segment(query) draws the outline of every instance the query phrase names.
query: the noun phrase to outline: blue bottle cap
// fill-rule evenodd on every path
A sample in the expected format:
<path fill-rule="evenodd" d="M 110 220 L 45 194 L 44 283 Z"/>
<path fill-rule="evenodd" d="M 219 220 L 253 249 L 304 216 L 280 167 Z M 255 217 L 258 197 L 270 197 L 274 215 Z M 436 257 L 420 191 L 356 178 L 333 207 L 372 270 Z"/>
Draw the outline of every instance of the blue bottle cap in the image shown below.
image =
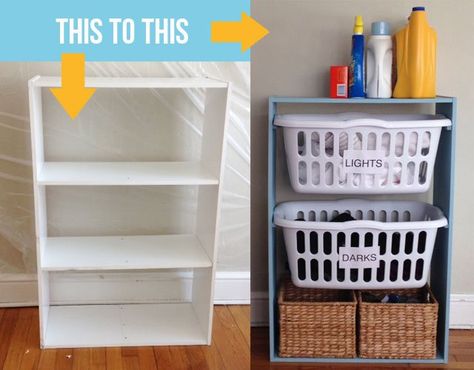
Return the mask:
<path fill-rule="evenodd" d="M 388 22 L 383 21 L 379 21 L 377 22 L 373 22 L 371 25 L 371 34 L 374 35 L 390 35 L 390 26 Z"/>
<path fill-rule="evenodd" d="M 421 6 L 416 6 L 418 7 L 414 7 L 413 6 L 412 11 L 425 11 L 425 7 Z"/>

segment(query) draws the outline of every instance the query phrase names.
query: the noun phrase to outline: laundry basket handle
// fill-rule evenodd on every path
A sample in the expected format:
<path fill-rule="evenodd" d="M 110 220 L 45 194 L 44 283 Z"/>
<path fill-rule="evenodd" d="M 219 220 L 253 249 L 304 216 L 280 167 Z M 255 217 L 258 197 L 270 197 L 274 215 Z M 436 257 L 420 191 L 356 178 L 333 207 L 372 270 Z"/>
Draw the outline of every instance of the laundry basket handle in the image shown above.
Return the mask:
<path fill-rule="evenodd" d="M 380 119 L 372 118 L 356 118 L 348 120 L 345 123 L 351 126 L 370 126 L 387 127 L 388 122 L 384 120 Z"/>

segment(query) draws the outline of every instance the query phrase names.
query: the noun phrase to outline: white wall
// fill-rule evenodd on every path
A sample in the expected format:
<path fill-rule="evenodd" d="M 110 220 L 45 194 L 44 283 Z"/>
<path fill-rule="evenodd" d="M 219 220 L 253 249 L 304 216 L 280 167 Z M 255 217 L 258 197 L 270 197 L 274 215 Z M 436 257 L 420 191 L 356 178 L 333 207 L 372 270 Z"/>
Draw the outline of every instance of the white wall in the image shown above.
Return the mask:
<path fill-rule="evenodd" d="M 195 91 L 128 91 L 124 89 L 110 93 L 98 92 L 79 117 L 75 128 L 66 130 L 61 119 L 65 114 L 57 103 L 47 104 L 46 139 L 55 149 L 46 153 L 49 158 L 67 155 L 70 160 L 86 160 L 90 157 L 112 160 L 190 159 L 198 154 L 202 113 L 202 94 Z M 36 74 L 60 75 L 59 63 L 0 63 L 0 279 L 17 280 L 16 276 L 33 274 L 36 268 L 32 180 L 27 81 Z M 221 242 L 218 259 L 218 272 L 249 271 L 250 239 L 250 138 L 249 86 L 250 72 L 249 63 L 150 63 L 87 63 L 87 76 L 151 76 L 158 77 L 204 75 L 231 81 L 233 85 L 228 157 L 226 163 L 221 230 Z M 143 217 L 129 220 L 145 233 L 155 230 L 165 232 L 171 227 L 170 216 L 179 217 L 179 230 L 186 230 L 187 213 L 193 206 L 182 202 L 178 210 L 171 208 L 169 199 L 182 200 L 187 190 L 167 188 L 142 192 L 130 189 L 115 189 L 107 193 L 103 189 L 88 196 L 88 190 L 74 192 L 67 204 L 61 200 L 67 189 L 52 189 L 59 195 L 51 205 L 51 212 L 65 206 L 74 208 L 76 213 L 60 217 L 51 216 L 50 232 L 57 234 L 95 232 L 94 226 L 102 216 L 109 232 L 131 226 L 110 214 L 100 215 L 100 204 L 107 202 L 118 208 L 124 207 Z M 173 137 L 160 136 L 159 127 L 172 127 Z M 43 99 L 54 99 L 47 92 Z M 134 125 L 119 124 L 133 121 Z"/>
<path fill-rule="evenodd" d="M 474 259 L 474 230 L 472 226 L 474 203 L 471 184 L 474 180 L 473 152 L 474 126 L 474 79 L 473 75 L 474 57 L 474 36 L 473 27 L 474 1 L 466 0 L 451 1 L 441 0 L 424 1 L 390 0 L 381 1 L 369 0 L 252 0 L 252 15 L 270 30 L 270 34 L 252 49 L 252 109 L 251 113 L 252 127 L 252 257 L 252 291 L 261 293 L 267 289 L 267 249 L 266 204 L 267 116 L 268 96 L 273 95 L 322 97 L 328 95 L 328 70 L 330 65 L 348 65 L 354 16 L 359 14 L 364 16 L 366 35 L 370 27 L 370 23 L 379 20 L 389 21 L 395 31 L 404 25 L 413 5 L 426 5 L 430 24 L 438 31 L 438 94 L 458 96 L 458 115 L 454 244 L 454 253 L 452 293 L 474 294 L 474 271 L 471 266 Z"/>

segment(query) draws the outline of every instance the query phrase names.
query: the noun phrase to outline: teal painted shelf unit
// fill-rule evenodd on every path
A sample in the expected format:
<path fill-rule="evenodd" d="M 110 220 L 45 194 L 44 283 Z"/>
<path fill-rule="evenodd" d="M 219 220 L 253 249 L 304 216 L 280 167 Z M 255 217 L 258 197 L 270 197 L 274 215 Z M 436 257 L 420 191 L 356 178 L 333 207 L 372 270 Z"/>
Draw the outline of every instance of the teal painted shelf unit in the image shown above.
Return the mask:
<path fill-rule="evenodd" d="M 270 358 L 271 362 L 342 363 L 448 363 L 449 315 L 449 306 L 451 270 L 453 212 L 456 115 L 456 97 L 440 97 L 425 99 L 342 99 L 295 97 L 270 97 L 268 111 L 268 245 L 269 301 L 269 332 Z M 424 360 L 402 359 L 331 358 L 284 358 L 278 356 L 278 338 L 279 334 L 277 293 L 280 272 L 277 266 L 282 256 L 278 253 L 283 247 L 277 235 L 276 227 L 273 222 L 273 212 L 276 205 L 278 191 L 276 183 L 276 161 L 277 145 L 282 145 L 277 140 L 277 128 L 274 124 L 274 120 L 281 106 L 297 105 L 313 105 L 316 109 L 324 105 L 341 105 L 341 110 L 345 108 L 354 110 L 355 105 L 359 111 L 364 111 L 364 106 L 371 105 L 417 105 L 425 109 L 431 109 L 434 113 L 442 114 L 452 121 L 452 126 L 442 130 L 433 177 L 433 192 L 432 203 L 441 209 L 448 219 L 448 227 L 439 229 L 432 259 L 430 285 L 439 303 L 439 315 L 437 333 L 437 358 Z"/>

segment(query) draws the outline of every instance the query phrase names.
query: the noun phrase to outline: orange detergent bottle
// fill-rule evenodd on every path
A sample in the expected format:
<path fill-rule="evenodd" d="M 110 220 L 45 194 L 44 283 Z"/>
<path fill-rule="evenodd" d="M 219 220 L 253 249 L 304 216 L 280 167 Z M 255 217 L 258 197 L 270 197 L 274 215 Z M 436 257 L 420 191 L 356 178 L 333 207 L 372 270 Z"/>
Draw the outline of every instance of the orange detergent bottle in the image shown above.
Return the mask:
<path fill-rule="evenodd" d="M 435 97 L 436 93 L 436 50 L 437 38 L 436 31 L 429 25 L 424 7 L 413 7 L 409 20 L 409 24 L 395 35 L 397 79 L 393 95 L 394 98 L 426 98 Z"/>

